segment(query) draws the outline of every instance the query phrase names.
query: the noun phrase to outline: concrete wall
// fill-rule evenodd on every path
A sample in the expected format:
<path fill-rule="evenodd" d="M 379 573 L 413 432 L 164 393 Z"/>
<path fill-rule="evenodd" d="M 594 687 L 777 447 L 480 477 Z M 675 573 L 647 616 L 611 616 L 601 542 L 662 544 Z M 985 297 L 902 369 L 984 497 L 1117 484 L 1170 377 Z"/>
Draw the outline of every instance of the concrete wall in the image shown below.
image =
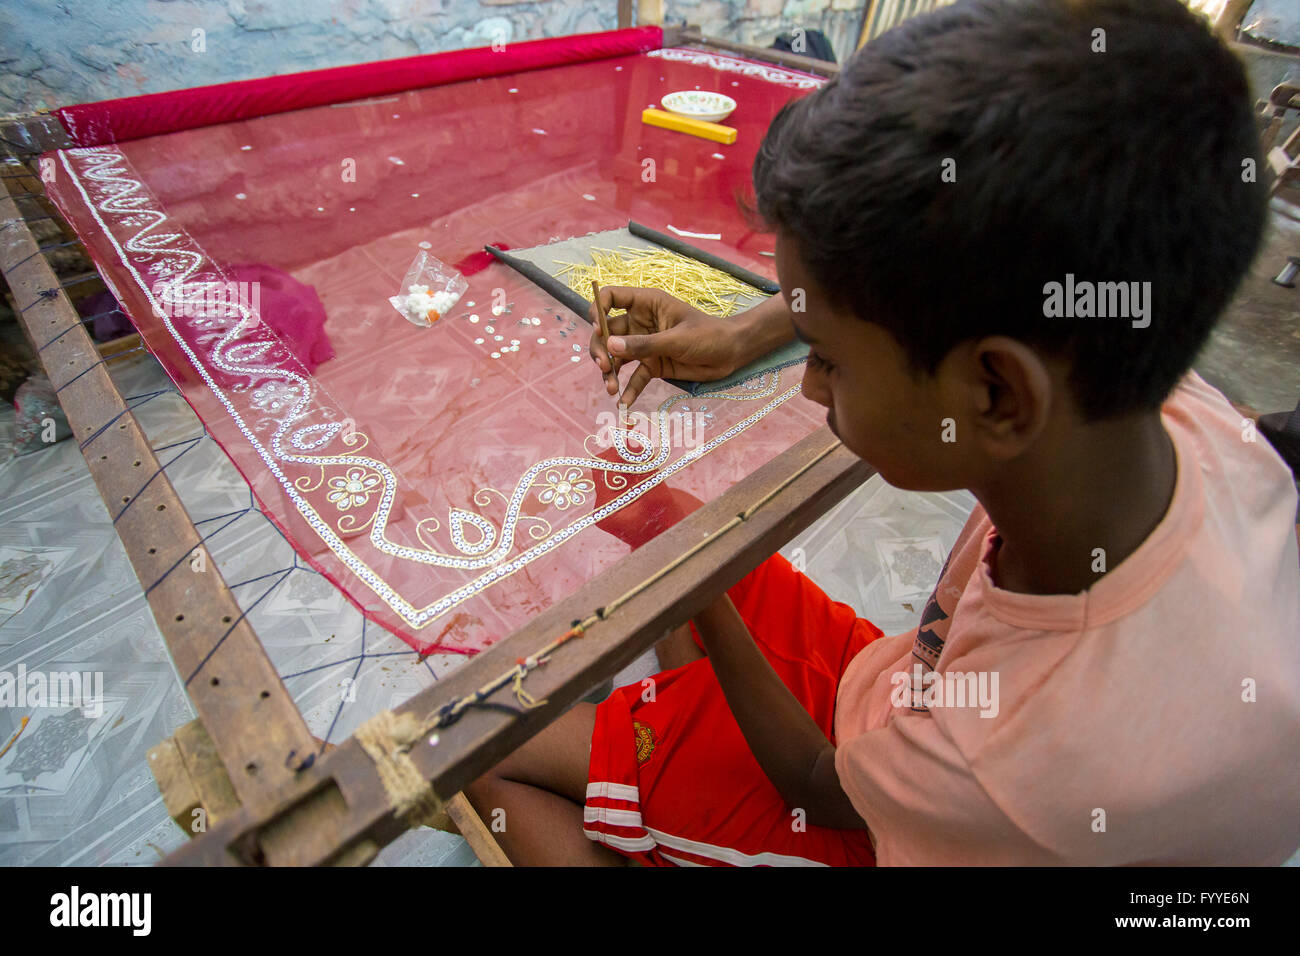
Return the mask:
<path fill-rule="evenodd" d="M 0 113 L 24 112 L 42 108 L 488 44 L 611 29 L 616 26 L 617 0 L 223 0 L 5 0 L 0 6 Z M 854 48 L 865 0 L 666 0 L 668 22 L 697 22 L 710 34 L 768 46 L 776 35 L 798 26 L 828 33 L 841 60 Z"/>

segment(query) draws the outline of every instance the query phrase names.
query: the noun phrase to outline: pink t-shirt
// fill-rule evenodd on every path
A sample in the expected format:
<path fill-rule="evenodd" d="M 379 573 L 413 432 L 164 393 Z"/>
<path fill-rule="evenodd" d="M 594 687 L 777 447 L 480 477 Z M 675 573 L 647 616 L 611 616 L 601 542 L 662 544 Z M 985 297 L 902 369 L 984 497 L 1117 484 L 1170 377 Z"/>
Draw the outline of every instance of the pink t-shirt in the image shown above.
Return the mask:
<path fill-rule="evenodd" d="M 1177 481 L 1165 518 L 1135 552 L 1083 594 L 1044 596 L 1009 592 L 994 585 L 989 564 L 998 536 L 983 508 L 976 507 L 957 541 L 917 631 L 876 640 L 854 658 L 840 683 L 835 721 L 836 765 L 843 788 L 872 831 L 879 864 L 1280 864 L 1300 846 L 1300 562 L 1295 531 L 1297 496 L 1290 472 L 1263 437 L 1244 442 L 1242 418 L 1218 391 L 1191 372 L 1163 405 L 1162 418 L 1177 450 Z M 901 673 L 922 679 L 903 685 Z"/>

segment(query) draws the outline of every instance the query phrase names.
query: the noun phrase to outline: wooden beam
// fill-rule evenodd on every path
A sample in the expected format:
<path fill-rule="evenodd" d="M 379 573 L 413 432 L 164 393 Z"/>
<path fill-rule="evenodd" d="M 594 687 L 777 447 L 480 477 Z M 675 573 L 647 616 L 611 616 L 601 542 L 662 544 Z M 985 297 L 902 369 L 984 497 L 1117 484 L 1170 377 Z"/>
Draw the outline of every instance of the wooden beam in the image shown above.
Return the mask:
<path fill-rule="evenodd" d="M 664 0 L 637 0 L 637 26 L 654 25 L 662 25 L 664 18 Z"/>
<path fill-rule="evenodd" d="M 438 730 L 436 745 L 418 744 L 409 752 L 412 761 L 438 794 L 455 794 L 555 719 L 591 689 L 636 658 L 673 627 L 690 618 L 864 481 L 873 471 L 823 428 L 801 441 L 514 633 L 397 708 L 422 719 L 446 704 L 469 695 L 595 611 L 662 573 L 657 581 L 555 653 L 549 663 L 529 675 L 525 688 L 544 705 L 512 716 L 496 710 L 469 708 L 457 722 Z M 405 828 L 394 816 L 371 761 L 353 737 L 278 791 L 272 808 L 260 815 L 247 807 L 171 855 L 166 862 L 173 865 L 259 863 L 304 865 L 336 863 L 375 853 Z M 681 556 L 757 502 L 763 502 L 741 524 L 681 562 Z M 503 690 L 492 697 L 493 703 L 513 705 L 513 697 Z"/>
<path fill-rule="evenodd" d="M 497 867 L 508 867 L 513 865 L 489 829 L 478 815 L 463 793 L 457 793 L 446 805 L 446 811 L 457 830 L 467 842 L 477 857 L 484 866 Z"/>
<path fill-rule="evenodd" d="M 1254 0 L 1228 0 L 1214 22 L 1214 32 L 1226 42 L 1233 40 Z"/>
<path fill-rule="evenodd" d="M 240 804 L 225 766 L 221 763 L 213 741 L 200 720 L 194 720 L 178 729 L 175 735 L 149 750 L 148 760 L 169 815 L 192 838 L 231 814 Z M 504 851 L 463 794 L 456 794 L 447 804 L 439 820 L 431 824 L 435 828 L 462 836 L 483 865 L 495 867 L 512 865 Z M 323 753 L 334 749 L 334 745 L 317 740 L 318 750 Z"/>
<path fill-rule="evenodd" d="M 857 45 L 857 49 L 861 49 L 871 38 L 873 28 L 884 0 L 867 0 Z"/>

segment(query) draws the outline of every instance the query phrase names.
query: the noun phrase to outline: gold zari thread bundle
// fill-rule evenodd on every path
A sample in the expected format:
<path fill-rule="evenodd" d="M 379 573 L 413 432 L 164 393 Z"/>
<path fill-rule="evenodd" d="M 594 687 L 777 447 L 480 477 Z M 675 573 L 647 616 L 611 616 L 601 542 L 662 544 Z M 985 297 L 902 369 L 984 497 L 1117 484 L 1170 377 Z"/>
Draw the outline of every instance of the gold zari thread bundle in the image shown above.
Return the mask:
<path fill-rule="evenodd" d="M 708 265 L 668 250 L 622 246 L 617 250 L 593 248 L 589 251 L 591 263 L 563 263 L 558 276 L 573 290 L 585 296 L 589 295 L 593 278 L 602 288 L 606 285 L 661 289 L 708 314 L 724 317 L 750 305 L 743 297 L 764 298 L 763 294 L 748 284 Z"/>

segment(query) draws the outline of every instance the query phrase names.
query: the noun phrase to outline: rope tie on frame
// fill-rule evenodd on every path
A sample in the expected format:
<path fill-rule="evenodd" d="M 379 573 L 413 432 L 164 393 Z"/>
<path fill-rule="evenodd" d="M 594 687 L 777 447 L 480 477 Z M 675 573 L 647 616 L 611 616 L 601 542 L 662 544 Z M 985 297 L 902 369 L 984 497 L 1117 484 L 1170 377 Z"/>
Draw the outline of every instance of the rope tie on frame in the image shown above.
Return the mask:
<path fill-rule="evenodd" d="M 354 736 L 373 762 L 395 814 L 411 827 L 433 825 L 442 812 L 442 803 L 427 780 L 422 776 L 409 756 L 410 749 L 424 735 L 418 718 L 408 713 L 398 714 L 385 709 L 359 727 Z"/>

